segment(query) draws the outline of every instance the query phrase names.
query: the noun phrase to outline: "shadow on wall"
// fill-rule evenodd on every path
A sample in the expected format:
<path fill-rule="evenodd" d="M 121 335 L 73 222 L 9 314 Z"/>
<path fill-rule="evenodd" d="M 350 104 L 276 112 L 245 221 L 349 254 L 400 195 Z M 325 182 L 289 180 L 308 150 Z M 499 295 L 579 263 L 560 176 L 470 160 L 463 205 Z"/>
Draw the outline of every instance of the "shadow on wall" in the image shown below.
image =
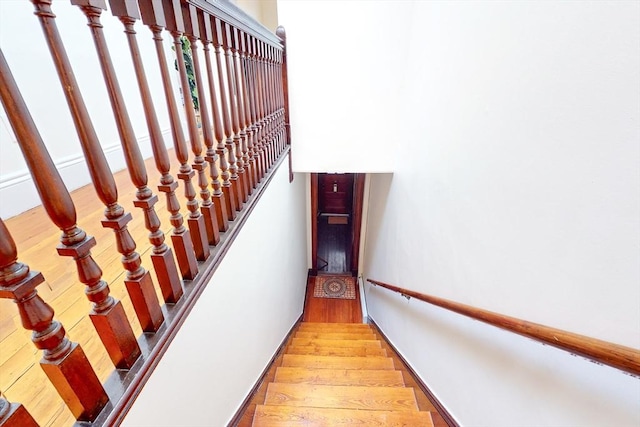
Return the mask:
<path fill-rule="evenodd" d="M 365 261 L 366 263 L 366 252 L 369 248 L 373 248 L 377 247 L 380 235 L 382 221 L 384 216 L 391 185 L 393 178 L 393 173 L 370 173 L 370 189 L 368 197 L 369 208 L 366 221 L 367 227 L 366 232 Z M 368 271 L 366 264 L 364 271 Z"/>

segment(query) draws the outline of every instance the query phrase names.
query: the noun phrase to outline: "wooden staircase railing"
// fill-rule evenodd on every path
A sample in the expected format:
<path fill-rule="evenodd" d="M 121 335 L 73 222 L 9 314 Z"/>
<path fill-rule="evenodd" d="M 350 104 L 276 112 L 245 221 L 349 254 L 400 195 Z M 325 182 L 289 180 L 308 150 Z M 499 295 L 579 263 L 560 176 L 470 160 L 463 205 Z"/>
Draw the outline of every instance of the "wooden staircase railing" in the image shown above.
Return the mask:
<path fill-rule="evenodd" d="M 18 261 L 18 249 L 4 222 L 0 218 L 0 298 L 14 299 L 24 328 L 33 331 L 32 343 L 43 351 L 42 368 L 77 420 L 97 425 L 110 425 L 121 420 L 207 283 L 289 149 L 289 138 L 283 28 L 279 28 L 277 37 L 231 4 L 193 0 L 109 0 L 110 11 L 123 24 L 139 88 L 156 166 L 161 176 L 156 188 L 165 195 L 170 225 L 171 246 L 166 243 L 161 220 L 154 207 L 159 197 L 151 190 L 145 165 L 110 56 L 101 21 L 107 0 L 71 0 L 86 16 L 110 100 L 131 181 L 136 188 L 134 206 L 140 208 L 148 234 L 155 277 L 144 268 L 134 240 L 127 226 L 134 216 L 119 204 L 118 190 L 82 96 L 57 26 L 51 0 L 32 0 L 68 104 L 97 195 L 105 207 L 101 226 L 113 229 L 115 240 L 112 250 L 121 253 L 127 291 L 144 334 L 136 338 L 120 301 L 113 297 L 91 252 L 97 241 L 77 226 L 75 205 L 28 110 L 8 64 L 0 49 L 0 98 L 45 209 L 52 222 L 63 232 L 57 250 L 60 256 L 73 258 L 88 301 L 92 302 L 90 318 L 116 370 L 102 385 L 79 344 L 70 341 L 50 306 L 37 294 L 36 287 L 45 281 L 44 276 Z M 163 31 L 171 35 L 178 59 L 183 57 L 182 36 L 190 40 L 202 128 L 200 132 L 193 103 L 185 101 L 188 141 L 184 135 L 162 41 Z M 185 225 L 177 190 L 179 184 L 171 174 L 171 159 L 164 143 L 151 94 L 152 90 L 163 90 L 169 115 L 178 171 L 177 178 L 183 182 L 185 201 L 189 214 Z M 135 25 L 140 17 L 150 32 L 157 54 L 163 88 L 150 88 L 146 75 L 140 53 Z M 37 425 L 25 407 L 0 397 L 0 426 Z M 177 60 L 182 93 L 191 94 L 185 62 Z M 201 44 L 206 64 L 201 64 L 197 51 Z M 162 306 L 156 295 L 156 282 L 164 301 Z M 193 177 L 200 191 L 197 200 Z"/>
<path fill-rule="evenodd" d="M 408 298 L 412 297 L 417 299 L 514 333 L 518 334 L 586 358 L 598 363 L 610 366 L 637 376 L 640 375 L 640 351 L 632 348 L 577 334 L 478 308 L 387 284 L 373 279 L 367 279 L 368 282 L 400 294 Z"/>

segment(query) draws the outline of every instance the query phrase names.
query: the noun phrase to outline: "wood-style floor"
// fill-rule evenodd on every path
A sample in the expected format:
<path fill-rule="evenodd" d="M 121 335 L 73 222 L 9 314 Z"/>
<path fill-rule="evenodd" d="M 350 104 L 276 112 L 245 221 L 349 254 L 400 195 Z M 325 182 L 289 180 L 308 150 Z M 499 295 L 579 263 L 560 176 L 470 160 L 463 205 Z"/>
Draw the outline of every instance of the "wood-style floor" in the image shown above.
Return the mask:
<path fill-rule="evenodd" d="M 356 298 L 352 300 L 347 299 L 325 298 L 314 297 L 314 277 L 309 277 L 307 284 L 305 307 L 303 321 L 308 322 L 343 323 L 362 323 L 363 319 L 362 315 L 359 285 L 356 280 Z"/>
<path fill-rule="evenodd" d="M 329 224 L 329 216 L 320 216 L 318 219 L 318 240 L 317 255 L 319 258 L 319 270 L 323 272 L 336 274 L 347 273 L 350 269 L 351 262 L 350 256 L 352 229 L 351 224 Z M 326 264 L 324 268 L 320 269 L 320 265 Z"/>
<path fill-rule="evenodd" d="M 88 316 L 91 306 L 84 293 L 85 286 L 78 280 L 74 259 L 59 256 L 55 250 L 59 242 L 60 232 L 47 216 L 42 207 L 38 207 L 4 221 L 17 244 L 19 261 L 29 265 L 31 269 L 42 272 L 47 281 L 38 287 L 39 294 L 55 311 L 55 318 L 63 324 L 70 340 L 80 343 L 99 378 L 103 383 L 113 370 L 113 366 Z M 49 381 L 39 365 L 42 353 L 31 343 L 31 333 L 22 327 L 15 304 L 10 300 L 0 299 L 0 390 L 8 400 L 22 403 L 42 426 L 70 426 L 76 421 Z M 76 207 L 79 226 L 96 239 L 97 243 L 92 252 L 94 258 L 103 271 L 103 278 L 109 285 L 112 295 L 121 300 L 136 336 L 141 335 L 141 329 L 134 312 L 123 282 L 125 273 L 120 260 L 121 256 L 115 249 L 113 231 L 101 226 L 104 207 L 97 197 L 92 185 L 71 192 Z M 120 204 L 133 215 L 133 220 L 129 223 L 128 228 L 137 244 L 137 250 L 141 255 L 144 267 L 151 272 L 159 300 L 163 302 L 150 258 L 151 245 L 148 240 L 143 216 L 138 208 L 132 207 L 136 189 L 130 182 L 127 170 L 115 174 Z M 160 197 L 155 209 L 162 222 L 162 229 L 166 234 L 171 230 L 164 195 L 155 190 L 160 177 L 151 158 L 145 162 L 149 176 L 149 187 Z M 183 214 L 187 213 L 182 186 L 176 192 L 181 202 Z M 167 241 L 171 247 L 169 235 Z"/>

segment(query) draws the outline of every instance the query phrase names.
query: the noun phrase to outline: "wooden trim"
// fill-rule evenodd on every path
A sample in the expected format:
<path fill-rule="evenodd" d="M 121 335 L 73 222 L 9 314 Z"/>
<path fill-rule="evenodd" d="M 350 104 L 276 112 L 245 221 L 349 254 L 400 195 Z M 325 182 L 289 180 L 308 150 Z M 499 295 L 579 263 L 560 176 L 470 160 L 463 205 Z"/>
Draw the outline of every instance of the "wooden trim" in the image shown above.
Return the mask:
<path fill-rule="evenodd" d="M 351 270 L 354 277 L 356 277 L 358 272 L 358 264 L 359 256 L 363 207 L 364 190 L 365 174 L 359 173 L 354 175 L 354 197 L 352 210 L 353 212 L 352 235 L 351 262 Z"/>
<path fill-rule="evenodd" d="M 371 279 L 366 280 L 371 283 L 401 294 L 407 297 L 411 297 L 440 307 L 491 325 L 535 340 L 586 358 L 600 364 L 604 364 L 638 376 L 640 375 L 640 350 L 581 335 L 478 308 L 471 306 L 401 288 Z"/>
<path fill-rule="evenodd" d="M 372 318 L 367 316 L 368 322 L 373 325 L 377 332 L 387 343 L 406 367 L 410 374 L 411 374 L 423 393 L 426 395 L 438 412 L 438 413 L 449 427 L 458 427 L 459 425 L 457 422 L 444 406 L 435 396 L 426 384 L 422 380 L 413 368 L 392 343 Z"/>
<path fill-rule="evenodd" d="M 266 366 L 258 379 L 234 415 L 229 422 L 227 426 L 237 426 L 238 424 L 244 416 L 254 396 L 256 395 L 260 388 L 264 383 L 264 379 L 272 368 L 276 360 L 284 351 L 286 346 L 295 330 L 301 322 L 303 318 L 303 314 L 301 314 L 292 326 L 281 342 L 279 346 Z"/>
<path fill-rule="evenodd" d="M 184 296 L 174 305 L 166 304 L 162 307 L 165 317 L 165 321 L 155 334 L 143 334 L 137 339 L 143 354 L 128 371 L 116 370 L 110 375 L 104 385 L 106 391 L 111 399 L 92 425 L 96 426 L 121 424 L 132 405 L 161 359 L 220 264 L 279 168 L 285 161 L 289 148 L 286 147 L 270 172 L 258 186 L 250 199 L 230 227 L 229 231 L 221 235 L 221 241 L 211 252 L 211 256 L 200 265 L 200 271 L 194 280 L 184 282 Z M 76 423 L 78 427 L 86 424 Z"/>
<path fill-rule="evenodd" d="M 317 231 L 317 223 L 318 201 L 318 173 L 311 173 L 310 177 L 311 181 L 311 214 L 312 254 L 312 260 L 311 269 L 316 273 L 313 275 L 317 275 L 318 270 L 317 255 L 317 244 L 318 240 Z"/>

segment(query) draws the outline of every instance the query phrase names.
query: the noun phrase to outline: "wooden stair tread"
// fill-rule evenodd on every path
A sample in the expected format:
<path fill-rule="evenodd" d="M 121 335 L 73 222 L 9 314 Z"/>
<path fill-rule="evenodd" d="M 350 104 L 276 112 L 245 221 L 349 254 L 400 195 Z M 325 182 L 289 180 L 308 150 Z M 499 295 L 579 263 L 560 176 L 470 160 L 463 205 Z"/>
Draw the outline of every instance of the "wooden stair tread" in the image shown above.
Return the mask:
<path fill-rule="evenodd" d="M 331 330 L 354 331 L 372 331 L 371 326 L 367 324 L 349 323 L 330 323 L 308 322 L 304 322 L 299 325 L 298 330 Z"/>
<path fill-rule="evenodd" d="M 392 358 L 379 356 L 359 357 L 326 356 L 306 355 L 300 355 L 284 354 L 281 366 L 329 369 L 355 369 L 378 370 L 395 370 Z"/>
<path fill-rule="evenodd" d="M 386 357 L 387 355 L 386 350 L 381 348 L 360 348 L 338 347 L 328 347 L 306 346 L 288 346 L 286 352 L 287 354 L 310 355 L 337 356 L 346 357 L 360 356 L 363 357 L 379 356 Z"/>
<path fill-rule="evenodd" d="M 303 331 L 299 331 L 295 333 L 294 337 L 298 338 L 321 339 L 349 340 L 376 340 L 377 338 L 374 333 L 361 333 L 339 332 L 329 332 L 315 331 L 311 332 Z"/>
<path fill-rule="evenodd" d="M 342 369 L 315 369 L 292 367 L 277 367 L 275 375 L 274 382 L 283 383 L 300 383 L 324 385 L 348 385 L 371 386 L 386 386 L 401 387 L 405 385 L 401 371 L 389 370 L 364 370 Z"/>
<path fill-rule="evenodd" d="M 292 338 L 289 344 L 291 346 L 305 346 L 328 347 L 367 348 L 382 348 L 380 341 L 376 340 L 347 340 L 325 339 L 301 338 Z"/>
<path fill-rule="evenodd" d="M 318 427 L 341 426 L 402 427 L 433 427 L 432 419 L 429 412 L 406 411 L 398 412 L 388 411 L 321 408 L 311 408 L 284 406 L 277 406 L 257 405 L 252 426 L 257 427 Z"/>
<path fill-rule="evenodd" d="M 281 383 L 273 382 L 268 385 L 264 405 L 279 405 L 321 408 L 334 408 L 370 410 L 419 411 L 413 388 L 397 387 L 335 386 L 331 385 L 299 384 Z"/>

